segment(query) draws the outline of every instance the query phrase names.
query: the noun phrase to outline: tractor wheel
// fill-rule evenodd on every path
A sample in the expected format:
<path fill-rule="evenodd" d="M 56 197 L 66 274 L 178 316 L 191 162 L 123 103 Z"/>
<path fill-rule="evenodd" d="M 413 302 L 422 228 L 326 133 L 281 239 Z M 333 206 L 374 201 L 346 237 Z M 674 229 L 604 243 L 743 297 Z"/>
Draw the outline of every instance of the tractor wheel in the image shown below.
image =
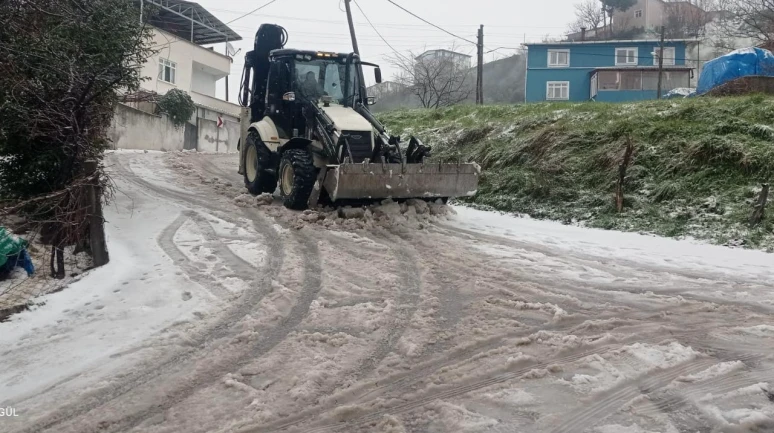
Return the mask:
<path fill-rule="evenodd" d="M 302 149 L 291 149 L 284 152 L 281 159 L 279 175 L 280 179 L 280 190 L 285 206 L 290 209 L 297 210 L 305 210 L 308 206 L 308 201 L 316 181 L 318 170 L 314 165 L 313 155 L 308 150 Z"/>
<path fill-rule="evenodd" d="M 251 131 L 248 136 L 246 142 L 246 148 L 244 153 L 245 163 L 244 179 L 245 185 L 249 192 L 254 195 L 258 195 L 264 193 L 272 193 L 276 190 L 277 184 L 277 176 L 268 170 L 270 170 L 271 155 L 269 150 L 264 144 L 256 132 Z"/>

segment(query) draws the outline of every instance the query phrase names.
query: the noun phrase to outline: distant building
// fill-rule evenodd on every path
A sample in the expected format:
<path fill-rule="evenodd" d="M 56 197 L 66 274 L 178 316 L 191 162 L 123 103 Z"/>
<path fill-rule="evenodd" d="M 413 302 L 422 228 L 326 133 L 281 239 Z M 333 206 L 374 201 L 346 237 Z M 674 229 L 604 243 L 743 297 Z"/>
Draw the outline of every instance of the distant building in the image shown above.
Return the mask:
<path fill-rule="evenodd" d="M 596 101 L 617 102 L 656 99 L 658 75 L 658 40 L 634 40 L 630 41 L 598 41 L 543 43 L 528 44 L 526 87 L 526 102 L 551 101 Z M 688 40 L 665 40 L 662 92 L 666 93 L 674 88 L 691 87 L 691 67 L 687 65 L 685 59 Z"/>
<path fill-rule="evenodd" d="M 444 49 L 436 49 L 432 50 L 428 50 L 414 58 L 418 62 L 436 59 L 452 59 L 459 67 L 470 68 L 471 66 L 471 61 L 472 57 L 469 55 Z"/>
<path fill-rule="evenodd" d="M 385 96 L 395 94 L 400 92 L 407 88 L 403 84 L 392 81 L 387 81 L 371 86 L 367 88 L 367 92 L 368 96 L 374 96 L 378 98 L 382 98 Z"/>
<path fill-rule="evenodd" d="M 614 39 L 640 39 L 659 34 L 661 26 L 666 26 L 672 37 L 695 37 L 702 32 L 703 28 L 713 17 L 712 13 L 706 12 L 703 6 L 705 1 L 699 0 L 690 1 L 638 0 L 633 6 L 624 11 L 618 10 L 614 11 L 612 25 L 603 26 L 593 29 L 588 29 L 584 32 L 569 33 L 566 40 L 573 41 Z"/>

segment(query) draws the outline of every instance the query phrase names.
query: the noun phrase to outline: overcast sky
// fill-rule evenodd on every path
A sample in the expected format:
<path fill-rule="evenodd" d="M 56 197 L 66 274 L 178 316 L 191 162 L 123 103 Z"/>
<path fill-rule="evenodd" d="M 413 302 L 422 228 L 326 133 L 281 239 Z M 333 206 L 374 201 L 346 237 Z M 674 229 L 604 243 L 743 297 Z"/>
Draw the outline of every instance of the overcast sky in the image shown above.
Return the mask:
<path fill-rule="evenodd" d="M 517 48 L 525 41 L 538 41 L 547 35 L 555 36 L 562 35 L 574 16 L 573 4 L 579 0 L 477 0 L 394 0 L 407 9 L 463 38 L 475 41 L 479 24 L 485 25 L 485 45 L 488 51 L 501 47 Z M 255 33 L 261 23 L 274 23 L 285 27 L 289 34 L 288 48 L 293 48 L 343 52 L 352 52 L 343 1 L 337 0 L 279 0 L 258 12 L 228 25 L 245 39 L 233 44 L 242 50 L 236 57 L 232 70 L 230 91 L 231 101 L 235 100 L 244 60 L 244 53 L 251 49 Z M 403 53 L 410 51 L 420 52 L 426 49 L 455 47 L 457 51 L 475 55 L 475 46 L 467 42 L 457 39 L 427 25 L 384 0 L 356 0 L 377 29 L 394 48 Z M 386 57 L 393 52 L 377 35 L 353 3 L 353 13 L 362 56 L 365 60 L 381 64 L 387 80 L 395 71 L 387 64 Z M 198 2 L 222 21 L 227 23 L 269 1 L 267 0 L 198 0 Z M 502 49 L 486 55 L 486 62 L 512 54 L 513 49 Z M 220 98 L 226 95 L 222 81 L 218 89 Z M 214 48 L 222 52 L 225 45 L 219 44 Z"/>

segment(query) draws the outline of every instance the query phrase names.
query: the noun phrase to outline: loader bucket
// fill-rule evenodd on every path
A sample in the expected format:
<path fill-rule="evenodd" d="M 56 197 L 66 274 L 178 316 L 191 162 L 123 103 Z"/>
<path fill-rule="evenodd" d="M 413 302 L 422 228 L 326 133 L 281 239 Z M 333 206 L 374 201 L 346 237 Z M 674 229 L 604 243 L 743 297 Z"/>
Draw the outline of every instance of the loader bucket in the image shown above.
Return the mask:
<path fill-rule="evenodd" d="M 476 164 L 429 164 L 371 164 L 347 164 L 328 166 L 323 185 L 333 201 L 344 199 L 376 199 L 441 198 L 450 198 L 476 195 L 481 168 Z"/>

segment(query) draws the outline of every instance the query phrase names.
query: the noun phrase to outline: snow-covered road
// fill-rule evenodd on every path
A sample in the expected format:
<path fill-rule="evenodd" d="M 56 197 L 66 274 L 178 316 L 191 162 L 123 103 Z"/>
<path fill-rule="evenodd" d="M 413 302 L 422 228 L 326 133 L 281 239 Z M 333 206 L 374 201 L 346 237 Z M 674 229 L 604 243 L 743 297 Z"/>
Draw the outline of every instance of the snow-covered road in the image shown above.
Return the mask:
<path fill-rule="evenodd" d="M 384 215 L 367 221 L 336 219 L 334 213 L 304 214 L 287 211 L 279 205 L 245 207 L 234 155 L 137 153 L 121 152 L 107 158 L 117 189 L 114 203 L 106 212 L 111 262 L 61 292 L 44 297 L 45 304 L 0 325 L 0 408 L 15 408 L 16 417 L 0 417 L 1 432 L 621 432 L 774 431 L 774 277 L 774 255 L 631 234 L 592 230 L 462 208 L 450 217 Z"/>

